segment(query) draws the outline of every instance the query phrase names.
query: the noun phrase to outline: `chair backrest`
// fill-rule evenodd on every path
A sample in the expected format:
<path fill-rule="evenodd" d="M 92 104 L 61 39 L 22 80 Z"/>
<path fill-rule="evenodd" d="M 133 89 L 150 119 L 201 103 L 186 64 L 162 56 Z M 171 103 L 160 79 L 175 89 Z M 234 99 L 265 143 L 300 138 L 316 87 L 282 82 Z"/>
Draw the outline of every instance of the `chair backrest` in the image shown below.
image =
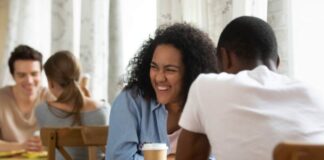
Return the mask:
<path fill-rule="evenodd" d="M 103 150 L 103 152 L 107 142 L 108 132 L 108 126 L 82 126 L 81 127 L 77 127 L 55 128 L 41 128 L 41 139 L 44 146 L 47 146 L 48 150 L 48 160 L 55 160 L 55 149 L 59 150 L 64 158 L 68 160 L 72 160 L 72 157 L 65 151 L 64 147 L 74 147 L 79 146 L 84 147 L 88 147 L 88 152 L 89 160 L 97 160 L 97 147 L 101 147 Z"/>
<path fill-rule="evenodd" d="M 273 156 L 274 160 L 324 160 L 324 144 L 315 144 L 299 142 L 280 142 L 275 148 L 273 152 Z"/>

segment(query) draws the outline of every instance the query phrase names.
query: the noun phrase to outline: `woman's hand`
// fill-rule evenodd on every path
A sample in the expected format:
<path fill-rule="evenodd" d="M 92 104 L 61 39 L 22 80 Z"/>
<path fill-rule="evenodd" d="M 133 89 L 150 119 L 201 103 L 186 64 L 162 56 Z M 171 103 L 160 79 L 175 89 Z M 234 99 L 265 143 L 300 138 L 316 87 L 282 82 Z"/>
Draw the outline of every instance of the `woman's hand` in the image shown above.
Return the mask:
<path fill-rule="evenodd" d="M 89 97 L 91 97 L 90 91 L 88 90 L 89 80 L 89 75 L 83 75 L 85 76 L 81 77 L 80 82 L 79 81 L 80 88 L 82 92 L 84 95 L 84 96 Z"/>

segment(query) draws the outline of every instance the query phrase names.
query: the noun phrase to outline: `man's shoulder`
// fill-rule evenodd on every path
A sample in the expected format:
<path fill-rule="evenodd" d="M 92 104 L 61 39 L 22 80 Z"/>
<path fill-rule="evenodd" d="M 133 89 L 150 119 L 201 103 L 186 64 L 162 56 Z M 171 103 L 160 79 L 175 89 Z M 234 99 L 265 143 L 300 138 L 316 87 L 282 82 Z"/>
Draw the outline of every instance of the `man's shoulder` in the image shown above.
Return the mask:
<path fill-rule="evenodd" d="M 1 88 L 0 89 L 0 99 L 1 103 L 3 101 L 9 100 L 7 99 L 13 96 L 10 95 L 11 90 L 11 86 L 6 86 Z"/>
<path fill-rule="evenodd" d="M 54 100 L 55 98 L 51 93 L 48 88 L 47 88 L 43 86 L 42 85 L 39 89 L 39 97 L 41 102 Z"/>
<path fill-rule="evenodd" d="M 212 80 L 210 81 L 221 80 L 219 81 L 223 80 L 227 80 L 232 78 L 236 76 L 234 74 L 224 73 L 226 72 L 222 72 L 220 73 L 205 73 L 201 74 L 197 77 L 197 81 L 208 81 Z"/>
<path fill-rule="evenodd" d="M 0 88 L 0 93 L 3 94 L 1 93 L 6 93 L 10 90 L 12 86 L 4 86 Z"/>
<path fill-rule="evenodd" d="M 199 86 L 201 87 L 206 86 L 215 86 L 222 85 L 222 84 L 230 82 L 230 80 L 235 78 L 236 76 L 236 75 L 223 72 L 221 73 L 216 73 L 200 74 L 197 78 L 194 83 Z"/>
<path fill-rule="evenodd" d="M 12 110 L 12 105 L 16 104 L 11 102 L 15 101 L 14 100 L 14 98 L 11 92 L 11 86 L 7 86 L 0 88 L 0 112 L 5 112 L 5 110 Z"/>

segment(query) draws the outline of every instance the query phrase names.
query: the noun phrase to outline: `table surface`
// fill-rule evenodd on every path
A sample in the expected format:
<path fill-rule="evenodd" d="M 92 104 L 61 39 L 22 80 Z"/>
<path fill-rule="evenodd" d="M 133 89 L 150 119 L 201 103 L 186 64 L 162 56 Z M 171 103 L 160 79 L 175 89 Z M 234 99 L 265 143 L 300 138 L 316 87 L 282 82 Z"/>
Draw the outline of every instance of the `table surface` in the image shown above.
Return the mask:
<path fill-rule="evenodd" d="M 35 155 L 31 155 L 33 156 L 27 155 L 31 153 L 29 153 L 27 153 L 23 151 L 10 151 L 8 152 L 0 152 L 0 160 L 46 160 L 47 158 L 47 157 L 43 155 L 46 154 L 47 154 L 45 150 L 45 153 L 44 152 L 38 153 L 32 153 L 33 154 L 42 154 L 41 156 Z"/>
<path fill-rule="evenodd" d="M 46 157 L 38 158 L 29 158 L 21 156 L 13 156 L 11 157 L 0 157 L 0 160 L 46 160 L 47 158 Z"/>

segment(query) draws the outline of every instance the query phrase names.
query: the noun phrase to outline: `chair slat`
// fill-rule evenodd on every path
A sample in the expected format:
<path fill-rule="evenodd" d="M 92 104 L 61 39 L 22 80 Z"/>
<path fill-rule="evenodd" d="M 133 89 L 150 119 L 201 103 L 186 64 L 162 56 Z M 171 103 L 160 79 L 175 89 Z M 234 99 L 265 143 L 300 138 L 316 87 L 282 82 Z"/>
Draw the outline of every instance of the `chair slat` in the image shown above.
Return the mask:
<path fill-rule="evenodd" d="M 107 142 L 108 132 L 108 126 L 83 126 L 81 127 L 77 127 L 55 128 L 41 128 L 41 139 L 44 146 L 48 146 L 48 157 L 50 160 L 55 159 L 55 149 L 57 148 L 62 154 L 66 159 L 72 159 L 70 155 L 65 151 L 64 147 L 74 147 L 78 146 L 83 147 L 88 147 L 88 152 L 89 160 L 97 160 L 97 147 L 104 148 Z"/>
<path fill-rule="evenodd" d="M 296 142 L 281 142 L 276 146 L 274 150 L 273 155 L 274 160 L 324 160 L 324 144 L 320 144 Z"/>

